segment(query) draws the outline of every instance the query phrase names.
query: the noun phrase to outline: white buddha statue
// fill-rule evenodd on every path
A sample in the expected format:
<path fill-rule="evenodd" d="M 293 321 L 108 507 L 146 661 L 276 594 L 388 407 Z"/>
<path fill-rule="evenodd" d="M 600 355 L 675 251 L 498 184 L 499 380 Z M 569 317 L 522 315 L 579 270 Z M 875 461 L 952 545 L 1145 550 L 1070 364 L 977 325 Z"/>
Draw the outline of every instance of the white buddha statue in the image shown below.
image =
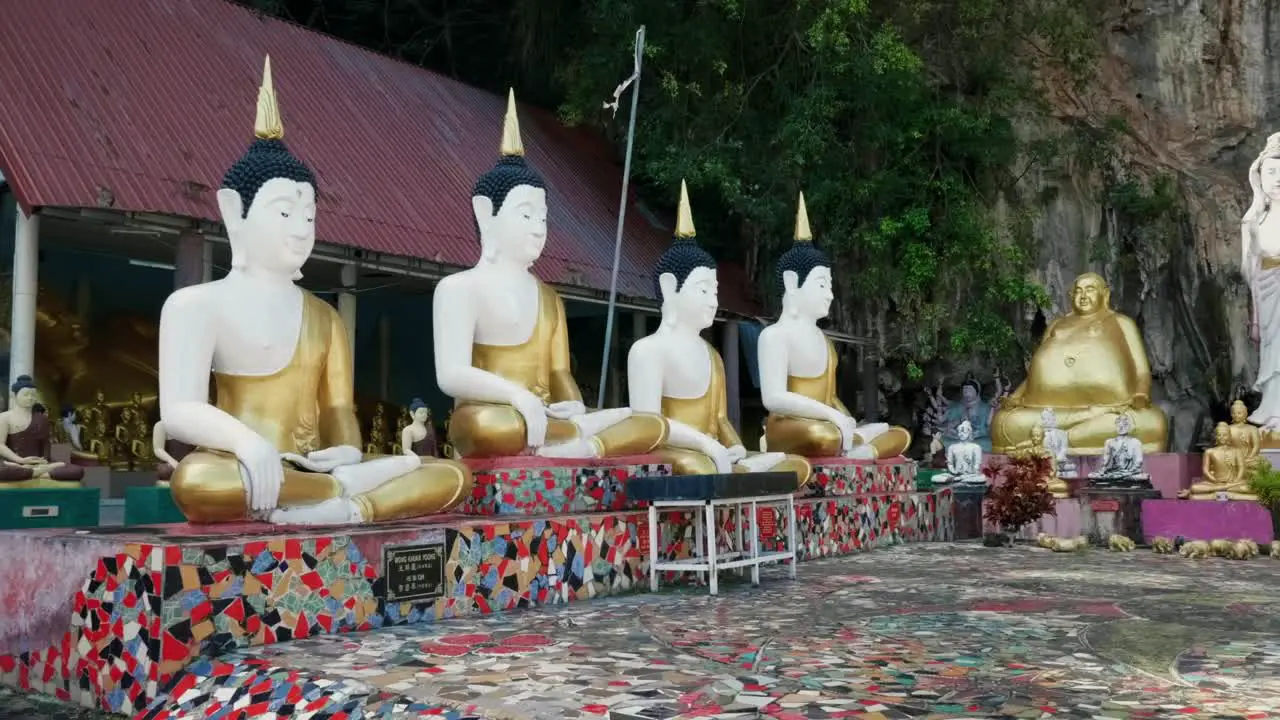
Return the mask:
<path fill-rule="evenodd" d="M 956 428 L 957 440 L 946 448 L 947 472 L 934 477 L 934 483 L 953 482 L 965 485 L 986 484 L 987 480 L 982 471 L 983 452 L 981 446 L 973 440 L 974 432 L 971 423 L 965 419 Z"/>
<path fill-rule="evenodd" d="M 546 458 L 596 458 L 649 453 L 664 442 L 667 424 L 659 415 L 634 414 L 628 407 L 588 413 L 570 369 L 569 341 L 563 299 L 530 271 L 542 253 L 547 235 L 547 200 L 544 180 L 525 162 L 513 93 L 509 95 L 499 164 L 477 180 L 471 203 L 482 246 L 480 258 L 473 268 L 447 276 L 436 287 L 433 303 L 434 359 L 438 387 L 457 401 L 449 428 L 449 441 L 461 458 L 515 456 L 530 450 Z"/>
<path fill-rule="evenodd" d="M 1115 421 L 1116 435 L 1106 441 L 1099 469 L 1088 474 L 1091 479 L 1114 480 L 1129 480 L 1136 481 L 1149 479 L 1144 466 L 1144 453 L 1141 441 L 1130 434 L 1133 428 L 1133 420 L 1128 414 L 1119 414 Z"/>
<path fill-rule="evenodd" d="M 259 101 L 254 144 L 226 175 L 216 198 L 232 249 L 232 269 L 224 279 L 176 290 L 163 305 L 159 333 L 159 400 L 163 434 L 197 447 L 179 461 L 170 481 L 175 503 L 191 522 L 223 522 L 265 518 L 279 524 L 373 523 L 446 511 L 464 498 L 472 483 L 470 471 L 460 463 L 403 456 L 365 458 L 354 407 L 351 347 L 337 311 L 295 284 L 315 244 L 316 187 L 313 173 L 286 148 L 267 59 Z M 208 398 L 210 373 L 216 384 L 216 402 Z"/>
<path fill-rule="evenodd" d="M 1059 428 L 1056 412 L 1053 408 L 1044 408 L 1041 412 L 1041 423 L 1044 429 L 1044 446 L 1053 456 L 1057 462 L 1058 476 L 1065 479 L 1075 478 L 1077 474 L 1077 466 L 1068 454 L 1070 448 L 1068 434 L 1063 430 Z"/>
<path fill-rule="evenodd" d="M 718 307 L 718 280 L 715 260 L 697 245 L 686 187 L 682 181 L 675 241 L 658 261 L 655 276 L 658 293 L 662 300 L 662 323 L 655 333 L 634 343 L 629 351 L 627 371 L 631 409 L 638 413 L 661 414 L 667 421 L 669 430 L 666 442 L 656 451 L 680 475 L 772 471 L 795 471 L 800 485 L 808 480 L 811 469 L 806 459 L 779 452 L 748 453 L 727 415 L 727 395 L 722 357 L 700 334 L 713 324 Z"/>
<path fill-rule="evenodd" d="M 1273 213 L 1273 206 L 1280 197 L 1280 132 L 1268 137 L 1266 144 L 1249 168 L 1249 180 L 1252 192 L 1252 202 L 1242 220 L 1242 272 L 1251 290 L 1251 310 L 1250 337 L 1259 347 L 1258 375 L 1252 387 L 1263 395 L 1257 407 L 1247 420 L 1262 428 L 1262 447 L 1274 447 L 1280 442 L 1280 213 Z"/>
<path fill-rule="evenodd" d="M 758 339 L 758 361 L 762 400 L 769 414 L 765 424 L 768 449 L 810 457 L 890 458 L 900 456 L 910 445 L 912 435 L 905 429 L 883 423 L 858 424 L 837 395 L 837 356 L 834 346 L 816 323 L 828 315 L 833 298 L 831 260 L 813 244 L 803 194 L 799 197 L 794 245 L 778 260 L 778 282 L 783 295 L 783 311 L 778 321 L 763 330 Z"/>

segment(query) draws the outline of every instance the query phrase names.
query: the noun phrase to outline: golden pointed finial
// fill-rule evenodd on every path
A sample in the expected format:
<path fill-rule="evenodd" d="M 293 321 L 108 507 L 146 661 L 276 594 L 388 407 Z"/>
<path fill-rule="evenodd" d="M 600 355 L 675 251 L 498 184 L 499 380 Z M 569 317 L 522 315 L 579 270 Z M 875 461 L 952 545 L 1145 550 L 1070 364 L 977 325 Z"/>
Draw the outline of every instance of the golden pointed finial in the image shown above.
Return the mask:
<path fill-rule="evenodd" d="M 507 109 L 504 121 L 502 139 L 500 152 L 503 157 L 515 157 L 524 155 L 524 150 L 521 138 L 515 98 L 513 89 L 509 89 Z"/>
<path fill-rule="evenodd" d="M 682 239 L 695 237 L 696 232 L 691 212 L 686 182 L 682 179 L 678 209 L 675 236 Z"/>
<path fill-rule="evenodd" d="M 283 138 L 284 131 L 277 103 L 272 79 L 270 59 L 267 55 L 264 66 L 263 78 L 258 97 L 255 124 L 255 136 L 260 139 L 269 140 L 278 140 Z"/>
<path fill-rule="evenodd" d="M 812 235 L 803 192 L 800 191 L 795 224 L 795 230 L 794 239 L 798 242 L 808 242 L 812 240 Z"/>

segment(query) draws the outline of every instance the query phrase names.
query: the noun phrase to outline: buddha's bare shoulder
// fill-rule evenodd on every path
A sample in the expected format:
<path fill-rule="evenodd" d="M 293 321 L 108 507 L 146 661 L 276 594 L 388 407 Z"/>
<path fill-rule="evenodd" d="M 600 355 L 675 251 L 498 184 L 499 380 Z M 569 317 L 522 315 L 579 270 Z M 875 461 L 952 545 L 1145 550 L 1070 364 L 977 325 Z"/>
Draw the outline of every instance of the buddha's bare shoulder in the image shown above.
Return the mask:
<path fill-rule="evenodd" d="M 478 274 L 474 268 L 471 268 L 447 275 L 438 282 L 435 292 L 436 297 L 456 297 L 466 295 L 470 293 L 478 278 Z"/>
<path fill-rule="evenodd" d="M 765 327 L 761 332 L 758 339 L 759 343 L 771 342 L 775 340 L 783 340 L 785 330 L 775 323 Z"/>
<path fill-rule="evenodd" d="M 633 342 L 629 351 L 629 358 L 636 359 L 650 358 L 660 351 L 661 344 L 654 335 L 649 335 Z"/>
<path fill-rule="evenodd" d="M 188 317 L 193 314 L 206 312 L 222 295 L 224 288 L 222 280 L 182 287 L 170 294 L 162 306 L 162 314 L 171 316 Z"/>

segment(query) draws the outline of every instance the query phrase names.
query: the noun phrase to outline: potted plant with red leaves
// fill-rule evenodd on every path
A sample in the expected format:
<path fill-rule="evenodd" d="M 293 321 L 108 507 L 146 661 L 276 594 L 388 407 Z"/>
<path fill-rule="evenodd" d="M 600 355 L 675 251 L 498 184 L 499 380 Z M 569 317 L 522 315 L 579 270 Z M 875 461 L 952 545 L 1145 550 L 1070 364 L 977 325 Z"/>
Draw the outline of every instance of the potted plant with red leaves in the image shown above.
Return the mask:
<path fill-rule="evenodd" d="M 1038 520 L 1046 514 L 1056 514 L 1054 500 L 1046 485 L 1046 481 L 1052 471 L 1049 457 L 1028 454 L 989 465 L 982 470 L 991 483 L 986 499 L 985 520 L 999 528 L 997 533 L 987 535 L 984 539 L 984 546 L 1004 547 L 1012 545 L 1012 538 L 1025 526 Z"/>

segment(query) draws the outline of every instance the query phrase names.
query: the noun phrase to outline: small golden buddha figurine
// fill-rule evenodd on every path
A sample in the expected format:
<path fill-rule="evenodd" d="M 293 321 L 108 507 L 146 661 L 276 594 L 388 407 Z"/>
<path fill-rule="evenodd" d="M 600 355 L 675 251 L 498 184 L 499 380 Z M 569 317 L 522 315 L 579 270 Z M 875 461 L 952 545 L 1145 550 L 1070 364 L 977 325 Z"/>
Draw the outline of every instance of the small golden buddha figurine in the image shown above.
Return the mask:
<path fill-rule="evenodd" d="M 1232 403 L 1230 411 L 1231 423 L 1229 427 L 1231 442 L 1242 450 L 1247 473 L 1258 466 L 1262 460 L 1261 453 L 1262 440 L 1259 428 L 1251 424 L 1248 420 L 1248 409 L 1244 402 L 1238 399 Z"/>
<path fill-rule="evenodd" d="M 366 454 L 386 454 L 388 439 L 388 431 L 385 405 L 381 402 L 377 402 L 370 425 L 369 440 L 365 449 Z"/>
<path fill-rule="evenodd" d="M 1167 440 L 1167 418 L 1161 410 L 1151 404 L 1151 374 L 1142 335 L 1132 319 L 1110 308 L 1110 291 L 1104 279 L 1096 273 L 1084 273 L 1075 280 L 1072 292 L 1072 312 L 1053 321 L 1031 360 L 1026 381 L 1001 402 L 991 425 L 993 451 L 1007 453 L 1030 436 L 1031 428 L 1041 421 L 1042 409 L 1054 408 L 1060 429 L 1065 430 L 1074 455 L 1099 455 L 1113 432 L 1117 416 L 1128 412 L 1134 423 L 1133 434 L 1141 441 L 1145 452 L 1164 452 Z"/>
<path fill-rule="evenodd" d="M 1231 427 L 1226 423 L 1218 423 L 1215 429 L 1215 446 L 1204 451 L 1202 462 L 1202 480 L 1179 493 L 1179 498 L 1197 500 L 1218 500 L 1218 493 L 1226 493 L 1229 500 L 1256 500 L 1256 496 L 1251 493 L 1249 487 L 1250 472 L 1248 467 L 1247 452 L 1233 441 Z"/>
<path fill-rule="evenodd" d="M 1029 438 L 1018 445 L 1008 455 L 1015 457 L 1043 457 L 1049 459 L 1050 473 L 1046 480 L 1046 487 L 1053 496 L 1060 499 L 1070 497 L 1070 492 L 1068 484 L 1058 476 L 1058 465 L 1053 453 L 1044 445 L 1045 435 L 1045 428 L 1040 422 L 1032 426 Z"/>

